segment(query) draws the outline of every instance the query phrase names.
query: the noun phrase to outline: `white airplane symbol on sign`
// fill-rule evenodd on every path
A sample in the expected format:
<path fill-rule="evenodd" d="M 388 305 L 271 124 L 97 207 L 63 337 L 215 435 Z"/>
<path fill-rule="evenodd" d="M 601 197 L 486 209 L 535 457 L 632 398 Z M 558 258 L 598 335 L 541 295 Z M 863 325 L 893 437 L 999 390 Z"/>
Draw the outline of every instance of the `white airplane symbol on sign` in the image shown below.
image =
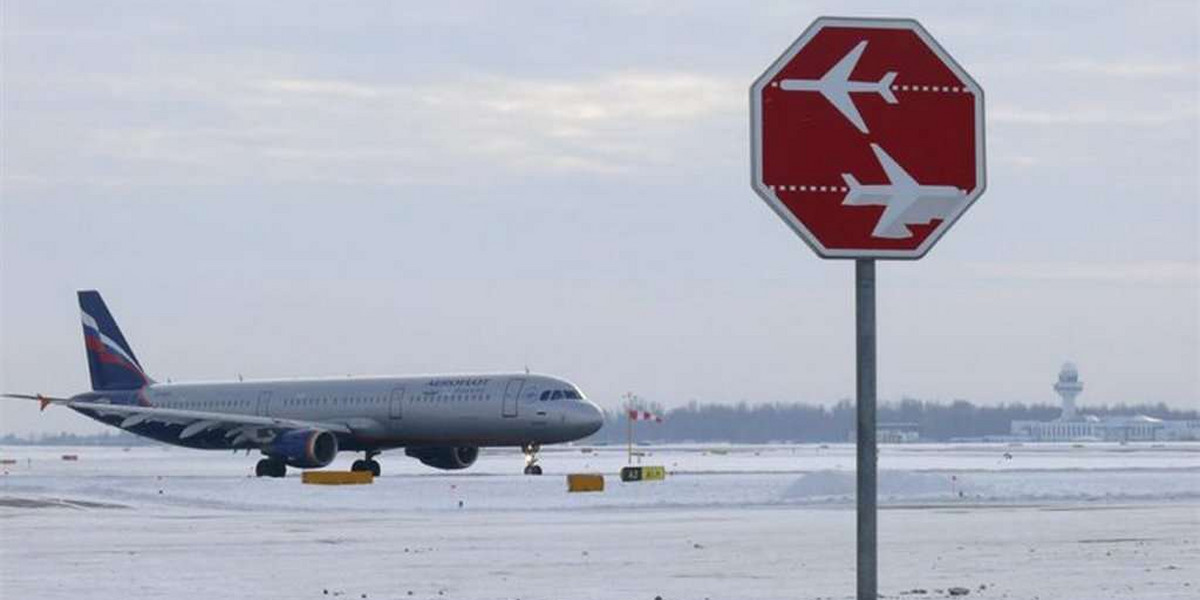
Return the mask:
<path fill-rule="evenodd" d="M 786 91 L 815 91 L 820 93 L 863 133 L 868 133 L 868 129 L 850 96 L 851 92 L 867 92 L 878 93 L 888 104 L 895 104 L 899 102 L 892 92 L 891 85 L 898 73 L 889 71 L 877 82 L 851 81 L 849 78 L 868 43 L 865 39 L 859 43 L 819 80 L 787 79 L 780 81 L 780 88 Z"/>
<path fill-rule="evenodd" d="M 872 237 L 902 239 L 913 236 L 907 225 L 928 223 L 934 219 L 945 219 L 952 215 L 965 197 L 964 191 L 952 186 L 921 185 L 876 143 L 870 145 L 889 180 L 888 185 L 862 185 L 852 174 L 842 173 L 849 190 L 841 204 L 852 206 L 882 205 L 886 207 L 872 233 Z"/>

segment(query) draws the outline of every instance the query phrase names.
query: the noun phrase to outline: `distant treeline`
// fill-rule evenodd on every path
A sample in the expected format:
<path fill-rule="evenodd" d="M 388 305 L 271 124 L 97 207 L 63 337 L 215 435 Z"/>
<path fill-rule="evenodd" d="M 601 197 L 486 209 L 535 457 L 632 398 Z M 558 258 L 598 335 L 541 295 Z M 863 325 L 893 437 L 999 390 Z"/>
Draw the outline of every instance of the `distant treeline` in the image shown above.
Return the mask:
<path fill-rule="evenodd" d="M 855 408 L 851 400 L 843 400 L 830 407 L 793 403 L 757 404 L 700 404 L 693 402 L 686 406 L 665 411 L 654 405 L 642 407 L 664 416 L 663 423 L 637 422 L 635 439 L 639 442 L 666 443 L 701 442 L 755 443 L 790 442 L 846 442 L 854 428 Z M 1012 420 L 1052 420 L 1060 415 L 1060 407 L 1056 405 L 1003 404 L 996 406 L 978 406 L 959 399 L 949 403 L 905 399 L 899 402 L 883 402 L 878 406 L 877 420 L 880 425 L 907 423 L 914 425 L 923 440 L 933 441 L 1009 435 Z M 121 446 L 152 445 L 158 442 L 123 432 L 80 435 L 65 433 L 21 437 L 11 434 L 0 437 L 0 445 L 78 445 Z M 1153 404 L 1086 407 L 1081 413 L 1105 416 L 1141 414 L 1162 419 L 1200 419 L 1197 410 L 1174 410 L 1160 403 Z M 627 423 L 622 413 L 610 413 L 605 428 L 585 442 L 625 443 Z"/>
<path fill-rule="evenodd" d="M 115 431 L 110 433 L 105 433 L 82 435 L 63 432 L 55 434 L 49 434 L 18 436 L 11 433 L 0 437 L 0 445 L 37 445 L 86 446 L 114 446 L 121 447 L 159 444 L 158 442 L 122 431 Z"/>
<path fill-rule="evenodd" d="M 843 400 L 830 407 L 793 403 L 759 404 L 700 404 L 693 402 L 686 406 L 657 413 L 665 416 L 662 423 L 637 422 L 635 438 L 639 442 L 718 442 L 741 443 L 803 442 L 844 442 L 849 440 L 855 424 L 855 406 L 850 400 Z M 1008 435 L 1013 420 L 1051 420 L 1060 416 L 1061 408 L 1056 405 L 1003 404 L 996 406 L 978 406 L 962 399 L 948 403 L 905 399 L 899 402 L 884 402 L 878 406 L 877 421 L 880 425 L 905 423 L 914 425 L 923 441 L 948 441 L 952 439 Z M 1141 414 L 1162 419 L 1198 419 L 1197 411 L 1174 410 L 1160 403 L 1156 404 L 1088 407 L 1080 412 L 1100 416 Z M 623 414 L 610 414 L 606 427 L 588 441 L 594 442 L 623 443 L 626 438 L 627 423 Z"/>

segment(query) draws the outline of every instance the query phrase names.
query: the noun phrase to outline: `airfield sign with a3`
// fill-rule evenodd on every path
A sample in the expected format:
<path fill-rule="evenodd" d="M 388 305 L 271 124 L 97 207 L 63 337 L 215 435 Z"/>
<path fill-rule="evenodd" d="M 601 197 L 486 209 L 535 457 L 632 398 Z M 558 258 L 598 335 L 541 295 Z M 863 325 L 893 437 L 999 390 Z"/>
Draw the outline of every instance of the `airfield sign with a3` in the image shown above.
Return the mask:
<path fill-rule="evenodd" d="M 819 18 L 754 83 L 751 89 L 752 185 L 760 197 L 823 258 L 917 259 L 923 256 L 985 189 L 982 90 L 915 20 L 902 19 Z"/>

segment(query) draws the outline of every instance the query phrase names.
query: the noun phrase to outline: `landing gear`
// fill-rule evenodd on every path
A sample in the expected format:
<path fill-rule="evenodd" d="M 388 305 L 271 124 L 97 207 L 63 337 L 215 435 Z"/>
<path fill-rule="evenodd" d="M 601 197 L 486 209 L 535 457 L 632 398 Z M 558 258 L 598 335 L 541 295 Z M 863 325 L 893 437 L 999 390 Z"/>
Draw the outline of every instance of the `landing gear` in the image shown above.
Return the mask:
<path fill-rule="evenodd" d="M 531 443 L 522 445 L 522 451 L 524 455 L 526 465 L 524 468 L 524 475 L 542 475 L 542 470 L 541 466 L 537 464 L 537 453 L 540 449 L 540 444 Z"/>
<path fill-rule="evenodd" d="M 263 458 L 256 465 L 256 469 L 255 473 L 257 477 L 265 477 L 281 478 L 286 476 L 286 464 L 281 460 L 273 458 Z"/>
<path fill-rule="evenodd" d="M 353 462 L 351 470 L 356 472 L 365 471 L 369 471 L 376 477 L 380 475 L 381 471 L 381 466 L 376 460 L 361 460 L 361 459 Z"/>
<path fill-rule="evenodd" d="M 381 467 L 379 463 L 372 458 L 380 454 L 380 450 L 369 450 L 365 452 L 366 458 L 354 461 L 350 471 L 370 471 L 377 478 L 381 472 Z"/>

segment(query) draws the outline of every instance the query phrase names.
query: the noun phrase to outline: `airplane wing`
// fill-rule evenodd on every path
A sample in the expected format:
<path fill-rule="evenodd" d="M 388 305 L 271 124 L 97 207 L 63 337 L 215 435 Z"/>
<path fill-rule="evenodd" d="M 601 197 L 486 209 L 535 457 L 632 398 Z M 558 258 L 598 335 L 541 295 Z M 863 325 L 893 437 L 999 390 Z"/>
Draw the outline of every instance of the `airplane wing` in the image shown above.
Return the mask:
<path fill-rule="evenodd" d="M 184 427 L 179 434 L 179 439 L 185 439 L 209 430 L 223 430 L 227 438 L 231 438 L 231 446 L 236 447 L 246 443 L 259 443 L 267 441 L 284 432 L 299 429 L 320 429 L 339 434 L 353 434 L 352 429 L 344 424 L 279 418 L 251 415 L 103 403 L 79 401 L 63 398 L 53 398 L 39 395 L 5 394 L 6 397 L 39 400 L 43 405 L 54 404 L 95 413 L 102 416 L 115 415 L 125 417 L 119 425 L 122 429 L 149 422 L 180 425 Z"/>
<path fill-rule="evenodd" d="M 885 209 L 872 232 L 872 237 L 892 239 L 902 239 L 911 237 L 912 233 L 907 226 L 911 219 L 912 208 L 918 197 L 915 193 L 907 191 L 899 191 L 891 196 L 886 203 Z"/>
<path fill-rule="evenodd" d="M 928 223 L 935 219 L 947 219 L 952 215 L 962 206 L 963 195 L 952 196 L 939 195 L 935 196 L 921 196 L 914 202 L 905 215 L 905 221 L 910 224 L 921 224 Z"/>
<path fill-rule="evenodd" d="M 920 184 L 913 178 L 889 155 L 877 144 L 872 143 L 871 147 L 879 162 L 888 178 L 891 185 L 898 188 L 916 188 Z"/>
<path fill-rule="evenodd" d="M 827 72 L 822 78 L 823 81 L 833 81 L 848 82 L 853 71 L 858 61 L 865 50 L 868 42 L 865 39 L 858 44 Z"/>
<path fill-rule="evenodd" d="M 851 75 L 859 59 L 865 50 L 868 41 L 863 40 L 857 45 L 832 68 L 822 78 L 821 94 L 838 110 L 861 131 L 866 132 L 868 128 L 850 96 L 848 84 Z"/>
<path fill-rule="evenodd" d="M 913 235 L 908 226 L 929 223 L 935 219 L 947 220 L 962 204 L 962 196 L 943 194 L 914 194 L 894 199 L 893 203 L 889 203 L 872 234 L 875 237 L 904 239 Z"/>
<path fill-rule="evenodd" d="M 872 233 L 872 237 L 895 239 L 909 238 L 912 234 L 906 225 L 909 220 L 908 216 L 913 205 L 919 198 L 919 184 L 891 157 L 877 144 L 871 144 L 872 149 L 889 180 L 890 196 L 885 203 L 886 208 L 880 217 Z"/>
<path fill-rule="evenodd" d="M 876 206 L 883 205 L 885 209 L 872 232 L 873 237 L 899 239 L 910 237 L 911 233 L 903 222 L 911 211 L 910 207 L 917 198 L 913 190 L 895 190 L 888 186 L 863 186 L 850 174 L 843 174 L 843 178 L 848 187 L 848 191 L 842 202 L 845 206 Z"/>
<path fill-rule="evenodd" d="M 954 187 L 937 185 L 921 185 L 877 144 L 871 144 L 872 149 L 885 172 L 894 191 L 893 197 L 889 202 L 872 235 L 876 237 L 891 238 L 906 238 L 912 235 L 907 225 L 928 223 L 935 219 L 946 219 L 961 206 L 962 192 Z"/>

